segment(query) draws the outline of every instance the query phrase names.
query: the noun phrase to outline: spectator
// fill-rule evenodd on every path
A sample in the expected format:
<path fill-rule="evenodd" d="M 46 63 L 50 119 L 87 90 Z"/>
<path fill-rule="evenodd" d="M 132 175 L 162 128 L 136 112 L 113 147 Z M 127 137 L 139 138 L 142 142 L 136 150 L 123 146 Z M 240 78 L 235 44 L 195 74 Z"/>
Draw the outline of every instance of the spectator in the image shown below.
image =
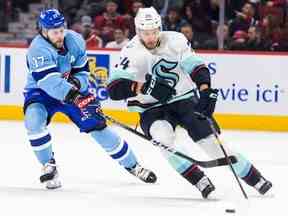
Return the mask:
<path fill-rule="evenodd" d="M 167 12 L 168 9 L 172 7 L 181 8 L 183 7 L 185 1 L 188 1 L 186 0 L 178 0 L 174 1 L 170 0 L 143 0 L 143 2 L 146 7 L 150 7 L 152 6 L 159 12 L 161 16 L 166 16 Z M 190 1 L 192 0 L 187 0 Z"/>
<path fill-rule="evenodd" d="M 104 43 L 106 43 L 113 40 L 113 33 L 114 29 L 119 28 L 125 29 L 126 26 L 124 17 L 118 14 L 117 11 L 118 6 L 116 2 L 112 0 L 108 0 L 106 4 L 105 11 L 102 15 L 98 16 L 96 16 L 95 21 L 95 30 L 97 35 L 101 37 L 104 41 Z"/>
<path fill-rule="evenodd" d="M 261 19 L 268 15 L 274 15 L 280 18 L 278 19 L 281 20 L 281 24 L 284 24 L 285 20 L 285 14 L 287 9 L 288 8 L 284 6 L 288 3 L 284 2 L 287 0 L 272 0 L 268 1 L 266 0 L 262 0 L 262 5 L 259 6 L 259 11 Z"/>
<path fill-rule="evenodd" d="M 265 48 L 263 42 L 261 38 L 261 32 L 259 28 L 254 26 L 251 26 L 248 30 L 248 38 L 246 46 L 246 50 L 250 50 L 254 51 L 261 50 L 265 50 Z"/>
<path fill-rule="evenodd" d="M 285 1 L 287 0 L 262 0 L 262 2 L 263 4 L 264 2 L 265 6 L 270 7 L 281 7 L 285 6 Z"/>
<path fill-rule="evenodd" d="M 233 36 L 235 32 L 240 30 L 243 31 L 247 32 L 250 26 L 254 26 L 257 24 L 257 20 L 254 18 L 255 14 L 255 9 L 252 3 L 246 2 L 248 3 L 245 3 L 241 10 L 241 12 L 239 11 L 235 11 L 236 17 L 230 24 L 229 31 L 230 29 L 230 36 Z"/>
<path fill-rule="evenodd" d="M 284 39 L 281 41 L 281 49 L 277 50 L 280 51 L 288 51 L 288 39 L 287 41 L 288 35 L 288 16 L 286 16 L 286 21 L 284 25 L 282 30 L 283 36 L 282 38 Z M 287 9 L 288 11 L 288 8 Z"/>
<path fill-rule="evenodd" d="M 274 15 L 268 15 L 262 20 L 261 25 L 262 29 L 262 33 L 261 33 L 263 41 L 265 41 L 265 46 L 267 49 L 272 51 L 281 49 L 281 43 L 283 43 L 284 39 L 285 39 L 281 28 L 280 25 L 281 22 L 279 17 Z"/>
<path fill-rule="evenodd" d="M 89 49 L 102 48 L 103 46 L 103 40 L 98 36 L 96 34 L 92 27 L 92 18 L 89 16 L 83 16 L 81 19 L 82 31 L 82 35 L 86 42 L 86 46 L 88 50 Z"/>
<path fill-rule="evenodd" d="M 174 8 L 176 7 L 168 9 L 168 11 L 167 15 L 164 19 L 163 26 L 163 30 L 168 31 L 175 31 L 180 32 L 180 29 L 182 25 L 186 24 L 186 21 L 182 19 L 179 13 L 179 12 L 178 8 Z"/>
<path fill-rule="evenodd" d="M 191 48 L 196 49 L 198 48 L 200 44 L 199 43 L 198 41 L 194 40 L 194 35 L 193 30 L 191 25 L 187 23 L 188 24 L 183 25 L 180 29 L 180 32 L 183 33 L 189 42 L 191 46 Z"/>
<path fill-rule="evenodd" d="M 213 34 L 212 27 L 212 23 L 207 13 L 204 8 L 205 7 L 199 3 L 201 2 L 196 1 L 192 1 L 194 2 L 185 5 L 183 13 L 184 14 L 184 18 L 188 23 L 192 25 L 192 28 L 194 32 L 194 38 L 201 43 L 211 38 Z"/>
<path fill-rule="evenodd" d="M 106 3 L 106 0 L 96 0 L 98 1 L 92 0 L 85 0 L 81 2 L 83 3 L 82 4 L 81 9 L 82 9 L 90 16 L 91 16 L 94 20 L 95 16 L 101 15 L 104 12 Z"/>
<path fill-rule="evenodd" d="M 230 50 L 245 50 L 246 48 L 247 43 L 248 35 L 245 31 L 239 30 L 235 32 L 233 36 L 233 39 L 230 45 Z"/>
<path fill-rule="evenodd" d="M 213 21 L 218 22 L 219 20 L 219 15 L 220 1 L 218 0 L 210 0 L 210 2 L 209 7 L 207 13 L 208 11 L 209 18 Z M 227 1 L 225 1 L 225 7 L 226 5 L 225 10 L 227 7 Z"/>
<path fill-rule="evenodd" d="M 117 11 L 121 14 L 131 13 L 130 12 L 131 8 L 134 1 L 135 0 L 117 0 L 116 2 L 118 6 Z"/>
<path fill-rule="evenodd" d="M 161 14 L 163 18 L 163 29 L 173 31 L 182 31 L 188 38 L 192 37 L 191 43 L 193 48 L 200 49 L 217 49 L 218 43 L 217 29 L 219 17 L 220 0 L 178 0 L 176 1 L 168 0 L 72 0 L 58 0 L 59 6 L 64 13 L 67 21 L 68 27 L 82 34 L 89 41 L 93 41 L 91 47 L 100 47 L 114 40 L 114 29 L 123 29 L 125 36 L 130 39 L 135 36 L 134 18 L 139 8 L 154 6 Z M 288 0 L 225 0 L 225 22 L 229 23 L 229 28 L 225 25 L 224 30 L 229 29 L 229 36 L 225 32 L 224 49 L 229 48 L 231 43 L 235 49 L 235 39 L 239 33 L 235 34 L 238 30 L 248 32 L 248 37 L 246 43 L 246 48 L 250 50 L 263 50 L 278 51 L 287 50 L 288 44 L 288 29 L 287 25 L 288 9 Z M 28 31 L 32 25 L 26 28 L 21 26 L 25 26 L 24 19 L 19 20 L 20 16 L 25 16 L 25 13 L 34 13 L 30 9 L 29 3 L 39 3 L 39 0 L 29 0 L 24 2 L 19 0 L 0 1 L 0 18 L 4 21 L 0 23 L 0 29 L 4 32 L 25 28 L 27 31 L 15 31 L 17 34 L 12 35 L 9 40 L 21 40 L 25 41 L 34 32 Z M 92 18 L 92 24 L 84 28 L 81 21 L 82 17 L 88 15 Z M 186 22 L 190 24 L 192 28 L 186 26 Z M 48 1 L 44 1 L 46 6 Z"/>
<path fill-rule="evenodd" d="M 132 4 L 131 10 L 130 14 L 128 14 L 124 15 L 125 21 L 127 23 L 128 29 L 127 27 L 128 31 L 129 32 L 125 32 L 125 35 L 127 35 L 129 39 L 133 38 L 135 35 L 136 34 L 135 27 L 134 19 L 139 9 L 139 8 L 143 8 L 144 6 L 143 2 L 140 0 L 135 0 Z"/>
<path fill-rule="evenodd" d="M 66 21 L 68 25 L 69 26 L 70 26 L 76 21 L 75 18 L 76 16 L 77 18 L 77 14 L 81 5 L 81 2 L 83 1 L 77 0 L 59 0 L 59 8 L 63 11 Z M 22 1 L 22 2 L 27 4 L 26 1 Z"/>
<path fill-rule="evenodd" d="M 139 9 L 145 7 L 142 1 L 140 0 L 135 0 L 132 5 L 132 9 L 130 14 L 131 14 L 133 18 L 135 17 Z"/>
<path fill-rule="evenodd" d="M 224 24 L 222 32 L 220 30 L 220 26 L 218 25 L 216 32 L 216 37 L 215 37 L 204 42 L 204 44 L 202 48 L 206 49 L 210 49 L 213 50 L 218 49 L 218 41 L 221 33 L 222 34 L 223 34 L 224 43 L 223 46 L 224 50 L 230 49 L 229 48 L 231 41 L 230 37 L 229 36 L 229 28 L 227 24 Z"/>
<path fill-rule="evenodd" d="M 247 0 L 239 0 L 235 1 L 231 0 L 225 0 L 225 14 L 226 20 L 230 20 L 234 18 L 235 16 L 234 10 L 240 10 L 241 8 Z M 209 6 L 206 10 L 212 22 L 218 22 L 219 18 L 219 14 L 220 0 L 208 0 L 210 1 L 210 5 Z M 251 0 L 250 1 L 251 3 Z"/>
<path fill-rule="evenodd" d="M 120 49 L 124 47 L 128 42 L 129 41 L 127 37 L 126 37 L 123 29 L 122 29 L 119 28 L 114 30 L 114 41 L 108 42 L 105 47 L 107 48 L 111 48 Z"/>

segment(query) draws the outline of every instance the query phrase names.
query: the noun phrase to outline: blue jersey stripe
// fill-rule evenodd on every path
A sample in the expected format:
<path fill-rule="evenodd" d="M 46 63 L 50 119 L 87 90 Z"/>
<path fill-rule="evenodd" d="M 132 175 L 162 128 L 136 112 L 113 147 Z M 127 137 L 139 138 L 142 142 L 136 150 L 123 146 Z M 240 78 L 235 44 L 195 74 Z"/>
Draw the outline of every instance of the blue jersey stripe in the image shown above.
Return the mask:
<path fill-rule="evenodd" d="M 77 68 L 72 68 L 71 70 L 71 74 L 74 74 L 85 71 L 89 72 L 89 68 L 88 61 L 83 67 Z"/>
<path fill-rule="evenodd" d="M 58 68 L 57 67 L 53 67 L 55 68 L 51 68 L 40 72 L 32 72 L 32 77 L 33 75 L 34 80 L 38 81 L 42 79 L 50 73 L 54 72 L 58 72 Z"/>

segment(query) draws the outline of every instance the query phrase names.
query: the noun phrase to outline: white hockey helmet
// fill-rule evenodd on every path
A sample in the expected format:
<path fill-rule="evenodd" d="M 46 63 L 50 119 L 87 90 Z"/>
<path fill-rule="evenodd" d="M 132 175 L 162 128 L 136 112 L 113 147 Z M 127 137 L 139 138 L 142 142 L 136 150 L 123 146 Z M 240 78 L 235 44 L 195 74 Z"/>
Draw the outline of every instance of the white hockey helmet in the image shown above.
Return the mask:
<path fill-rule="evenodd" d="M 135 24 L 136 30 L 150 30 L 158 28 L 162 29 L 162 26 L 161 17 L 155 9 L 154 7 L 150 7 L 148 8 L 139 8 L 139 9 L 135 18 Z"/>

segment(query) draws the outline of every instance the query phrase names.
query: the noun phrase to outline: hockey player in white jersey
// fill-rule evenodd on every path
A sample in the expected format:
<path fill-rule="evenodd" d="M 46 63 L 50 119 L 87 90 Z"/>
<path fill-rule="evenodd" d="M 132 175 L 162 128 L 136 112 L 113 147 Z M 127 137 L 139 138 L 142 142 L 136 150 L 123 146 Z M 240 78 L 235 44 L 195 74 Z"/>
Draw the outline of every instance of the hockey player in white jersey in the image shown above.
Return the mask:
<path fill-rule="evenodd" d="M 210 156 L 214 158 L 223 157 L 223 153 L 218 145 L 208 122 L 200 119 L 195 115 L 195 111 L 199 112 L 209 117 L 212 117 L 217 99 L 217 90 L 212 88 L 209 71 L 203 60 L 194 53 L 184 35 L 177 32 L 161 31 L 161 18 L 155 9 L 153 7 L 147 8 L 139 9 L 135 21 L 136 31 L 137 35 L 122 49 L 119 62 L 115 67 L 110 76 L 108 87 L 110 97 L 115 100 L 127 99 L 128 110 L 140 112 L 140 124 L 142 129 L 146 135 L 169 146 L 174 145 L 175 133 L 175 127 L 179 125 L 186 129 L 191 139 L 195 142 Z M 181 175 L 200 190 L 204 198 L 207 198 L 210 193 L 215 189 L 213 184 L 199 168 L 195 165 L 170 153 L 163 153 L 173 167 Z M 233 165 L 237 175 L 245 181 L 248 185 L 252 186 L 263 195 L 272 187 L 271 182 L 266 180 L 254 166 L 244 157 L 240 154 L 233 152 L 226 146 L 229 155 L 236 155 L 238 162 Z M 216 122 L 214 123 L 216 127 L 220 130 Z M 200 97 L 198 97 L 196 92 L 199 92 Z"/>
<path fill-rule="evenodd" d="M 24 103 L 25 123 L 29 140 L 33 150 L 39 161 L 43 166 L 43 172 L 40 177 L 40 181 L 46 184 L 47 189 L 52 189 L 60 187 L 61 183 L 59 179 L 54 154 L 52 150 L 52 143 L 51 136 L 47 128 L 51 119 L 56 112 L 61 112 L 68 116 L 75 125 L 79 128 L 81 132 L 89 133 L 95 141 L 101 145 L 111 157 L 132 174 L 147 183 L 154 183 L 156 180 L 156 175 L 151 171 L 142 167 L 138 162 L 132 150 L 125 140 L 121 139 L 112 129 L 107 126 L 104 118 L 100 115 L 101 107 L 95 96 L 89 92 L 88 71 L 87 55 L 83 38 L 78 33 L 64 29 L 64 17 L 57 9 L 50 9 L 41 12 L 39 19 L 39 25 L 40 29 L 39 33 L 32 42 L 28 50 L 27 57 L 27 64 L 29 71 L 24 93 L 25 99 Z"/>

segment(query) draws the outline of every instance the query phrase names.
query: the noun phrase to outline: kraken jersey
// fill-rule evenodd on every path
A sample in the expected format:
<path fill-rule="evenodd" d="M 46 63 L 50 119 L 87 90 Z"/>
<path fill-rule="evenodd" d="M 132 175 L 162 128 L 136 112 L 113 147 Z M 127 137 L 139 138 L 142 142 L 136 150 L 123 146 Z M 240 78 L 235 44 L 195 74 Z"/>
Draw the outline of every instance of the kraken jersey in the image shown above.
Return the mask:
<path fill-rule="evenodd" d="M 144 83 L 146 74 L 150 74 L 154 77 L 159 77 L 166 80 L 169 84 L 172 87 L 176 90 L 176 94 L 166 103 L 168 104 L 183 99 L 189 98 L 195 94 L 195 85 L 191 79 L 191 73 L 193 73 L 194 69 L 206 63 L 192 51 L 189 43 L 183 34 L 177 32 L 163 31 L 160 35 L 160 43 L 155 49 L 149 50 L 144 46 L 137 35 L 121 50 L 120 59 L 119 63 L 113 69 L 110 74 L 109 83 L 122 78 Z M 150 95 L 139 94 L 135 97 L 132 97 L 127 99 L 128 110 L 133 111 L 142 112 L 150 108 L 163 105 L 157 100 Z"/>

